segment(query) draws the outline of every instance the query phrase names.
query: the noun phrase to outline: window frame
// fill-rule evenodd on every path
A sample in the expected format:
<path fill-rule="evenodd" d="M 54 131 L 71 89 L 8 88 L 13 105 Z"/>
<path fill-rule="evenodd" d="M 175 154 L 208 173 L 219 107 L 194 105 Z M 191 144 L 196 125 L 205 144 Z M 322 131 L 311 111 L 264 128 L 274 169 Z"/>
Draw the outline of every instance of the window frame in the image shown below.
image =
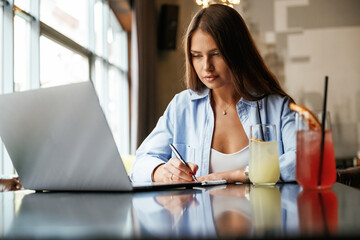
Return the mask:
<path fill-rule="evenodd" d="M 3 17 L 2 22 L 3 26 L 2 43 L 2 73 L 1 80 L 2 88 L 1 94 L 13 92 L 14 86 L 14 53 L 14 38 L 13 19 L 14 15 L 13 10 L 13 0 L 6 0 L 3 5 Z M 13 165 L 6 151 L 5 147 L 1 142 L 1 171 L 2 175 L 10 175 L 14 173 Z M 8 61 L 4 61 L 5 58 Z"/>
<path fill-rule="evenodd" d="M 96 79 L 95 72 L 95 61 L 100 60 L 103 66 L 102 70 L 102 81 L 100 82 L 102 91 L 100 102 L 106 117 L 108 117 L 109 95 L 109 81 L 108 77 L 110 68 L 114 68 L 123 75 L 127 76 L 125 84 L 117 84 L 120 86 L 128 86 L 127 91 L 130 95 L 128 71 L 128 58 L 124 58 L 127 62 L 118 65 L 110 62 L 108 49 L 107 32 L 110 27 L 110 14 L 114 14 L 111 10 L 109 4 L 106 0 L 89 0 L 88 7 L 88 46 L 84 47 L 55 29 L 40 20 L 40 0 L 31 0 L 29 13 L 14 5 L 14 0 L 0 0 L 0 7 L 3 8 L 3 18 L 1 23 L 3 27 L 2 44 L 1 48 L 3 49 L 2 54 L 2 76 L 0 76 L 1 94 L 14 92 L 14 27 L 13 20 L 16 15 L 24 19 L 30 23 L 30 57 L 29 61 L 30 77 L 29 89 L 35 89 L 40 88 L 40 37 L 44 36 L 78 54 L 82 55 L 88 59 L 88 79 L 95 84 Z M 99 1 L 102 2 L 103 31 L 102 32 L 102 46 L 103 50 L 101 56 L 96 54 L 94 20 L 94 4 Z M 0 172 L 1 176 L 14 174 L 14 169 L 3 144 L 0 141 Z M 130 116 L 129 107 L 131 102 L 127 101 L 127 108 L 124 110 L 129 112 L 126 115 Z M 130 148 L 121 153 L 125 155 L 130 153 Z M 126 142 L 130 141 L 130 136 L 127 132 Z M 123 77 L 118 81 L 124 81 Z M 120 25 L 120 30 L 124 31 Z M 129 129 L 129 121 L 127 121 L 128 127 Z M 127 40 L 124 44 L 128 45 Z"/>

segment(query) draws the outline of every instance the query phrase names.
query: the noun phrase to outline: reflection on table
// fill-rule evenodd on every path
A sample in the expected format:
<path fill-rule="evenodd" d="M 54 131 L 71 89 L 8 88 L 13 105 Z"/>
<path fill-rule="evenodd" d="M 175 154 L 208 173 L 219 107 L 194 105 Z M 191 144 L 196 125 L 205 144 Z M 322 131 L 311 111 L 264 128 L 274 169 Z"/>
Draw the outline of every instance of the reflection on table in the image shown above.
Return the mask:
<path fill-rule="evenodd" d="M 6 238 L 161 238 L 205 238 L 244 237 L 249 238 L 308 237 L 331 236 L 344 237 L 360 235 L 360 211 L 357 206 L 360 201 L 360 191 L 341 184 L 336 183 L 333 188 L 325 191 L 304 191 L 296 184 L 284 184 L 271 187 L 253 187 L 249 185 L 228 185 L 191 189 L 182 189 L 167 191 L 131 193 L 38 193 L 21 191 L 0 193 L 1 214 L 1 237 Z"/>
<path fill-rule="evenodd" d="M 336 194 L 332 190 L 316 191 L 307 190 L 300 193 L 298 197 L 298 208 L 300 225 L 300 229 L 303 234 L 310 235 L 334 235 L 337 233 L 338 217 L 338 203 Z"/>
<path fill-rule="evenodd" d="M 117 194 L 77 193 L 31 193 L 23 197 L 21 204 L 15 216 L 9 229 L 4 236 L 11 238 L 86 238 L 99 237 L 123 237 L 128 238 L 132 236 L 131 221 L 131 214 L 132 194 Z"/>

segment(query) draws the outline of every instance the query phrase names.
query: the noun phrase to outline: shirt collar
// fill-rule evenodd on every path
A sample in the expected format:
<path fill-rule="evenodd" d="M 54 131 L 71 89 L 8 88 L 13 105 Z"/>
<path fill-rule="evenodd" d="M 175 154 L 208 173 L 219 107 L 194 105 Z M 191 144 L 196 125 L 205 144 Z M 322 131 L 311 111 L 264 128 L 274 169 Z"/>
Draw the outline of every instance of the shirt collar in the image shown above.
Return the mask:
<path fill-rule="evenodd" d="M 258 101 L 253 101 L 247 100 L 243 98 L 241 98 L 239 102 L 239 103 L 243 103 L 250 106 L 255 107 L 256 107 L 256 102 Z M 262 103 L 262 99 L 257 102 L 259 102 L 259 106 L 261 109 Z"/>
<path fill-rule="evenodd" d="M 206 88 L 200 92 L 196 92 L 192 90 L 189 91 L 191 101 L 192 100 L 196 100 L 204 98 L 208 96 L 210 92 L 208 88 Z M 241 98 L 237 104 L 238 105 L 239 103 L 243 103 L 247 105 L 252 107 L 256 107 L 256 103 L 257 101 L 253 101 L 247 100 L 243 98 Z M 261 110 L 263 103 L 263 99 L 262 99 L 257 102 L 259 102 L 259 107 Z"/>
<path fill-rule="evenodd" d="M 190 98 L 192 100 L 196 100 L 204 98 L 208 96 L 209 94 L 209 90 L 210 89 L 206 88 L 200 92 L 196 92 L 192 90 L 189 90 Z"/>
<path fill-rule="evenodd" d="M 238 107 L 242 104 L 244 104 L 248 106 L 248 107 L 252 107 L 257 108 L 257 102 L 259 103 L 259 109 L 262 109 L 264 104 L 265 104 L 264 101 L 265 98 L 263 98 L 257 101 L 254 101 L 247 100 L 243 98 L 241 98 L 237 105 Z"/>

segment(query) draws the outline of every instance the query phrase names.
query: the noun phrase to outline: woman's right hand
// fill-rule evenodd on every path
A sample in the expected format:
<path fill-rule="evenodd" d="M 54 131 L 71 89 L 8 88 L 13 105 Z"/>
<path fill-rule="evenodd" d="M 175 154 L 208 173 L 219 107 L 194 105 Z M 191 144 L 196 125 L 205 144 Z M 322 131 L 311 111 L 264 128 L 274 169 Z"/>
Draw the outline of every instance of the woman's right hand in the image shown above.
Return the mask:
<path fill-rule="evenodd" d="M 194 181 L 192 177 L 193 173 L 194 175 L 198 169 L 198 165 L 189 162 L 187 163 L 191 169 L 190 169 L 182 163 L 179 159 L 175 158 L 171 158 L 167 163 L 160 165 L 154 170 L 153 175 L 153 181 L 156 182 L 162 182 L 166 183 L 177 182 L 192 182 Z"/>

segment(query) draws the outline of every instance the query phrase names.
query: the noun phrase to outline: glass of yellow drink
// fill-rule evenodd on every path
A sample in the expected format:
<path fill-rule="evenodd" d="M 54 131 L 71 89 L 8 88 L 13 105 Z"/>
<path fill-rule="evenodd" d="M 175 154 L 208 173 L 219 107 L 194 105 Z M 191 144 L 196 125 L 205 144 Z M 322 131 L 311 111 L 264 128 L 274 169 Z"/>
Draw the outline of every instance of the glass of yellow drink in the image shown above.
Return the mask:
<path fill-rule="evenodd" d="M 249 177 L 251 182 L 255 185 L 274 185 L 278 180 L 280 176 L 278 146 L 276 135 L 276 126 L 271 124 L 258 124 L 250 126 L 250 143 L 249 145 L 250 149 L 249 172 Z"/>

